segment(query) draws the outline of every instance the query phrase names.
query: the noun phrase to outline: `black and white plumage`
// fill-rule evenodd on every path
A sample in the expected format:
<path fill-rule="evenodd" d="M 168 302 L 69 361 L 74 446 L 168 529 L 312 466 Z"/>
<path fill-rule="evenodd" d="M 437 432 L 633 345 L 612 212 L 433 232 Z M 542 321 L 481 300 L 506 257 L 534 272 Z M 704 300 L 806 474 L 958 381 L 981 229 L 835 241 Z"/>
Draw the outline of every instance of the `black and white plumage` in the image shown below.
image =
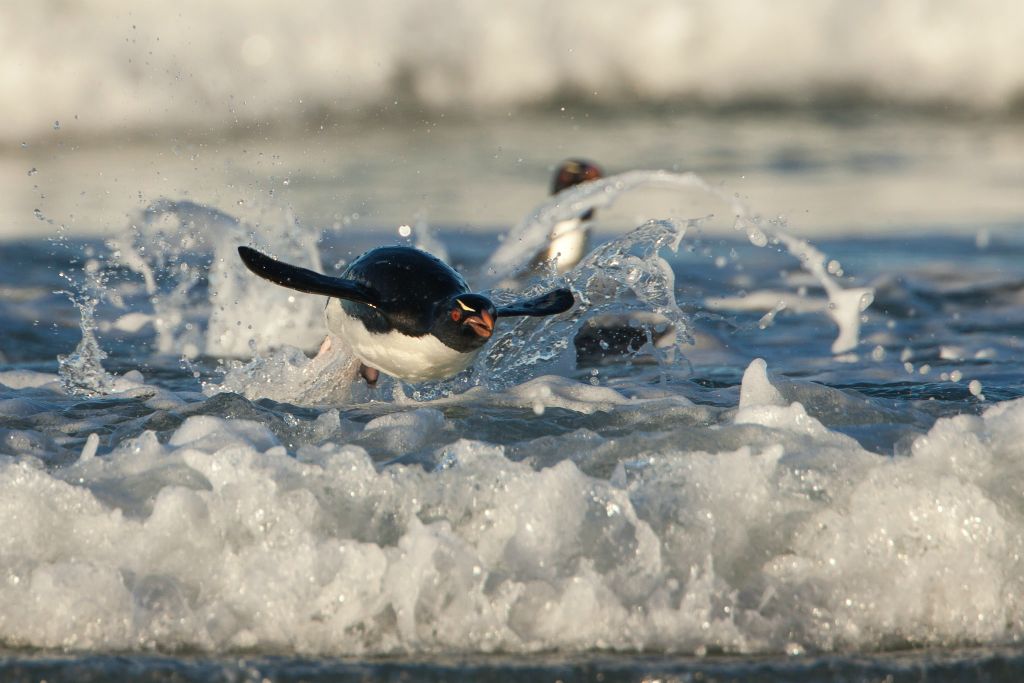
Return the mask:
<path fill-rule="evenodd" d="M 504 306 L 495 306 L 487 297 L 472 292 L 463 278 L 454 269 L 430 254 L 410 247 L 394 246 L 372 249 L 354 260 L 340 277 L 333 277 L 281 262 L 248 247 L 238 247 L 240 258 L 252 272 L 279 285 L 300 291 L 331 297 L 326 312 L 328 329 L 347 343 L 364 366 L 362 374 L 372 385 L 379 371 L 412 382 L 446 378 L 468 367 L 493 333 L 495 321 L 500 317 L 554 315 L 568 310 L 576 303 L 570 289 L 556 289 L 543 295 Z"/>
<path fill-rule="evenodd" d="M 554 225 L 548 237 L 548 244 L 534 257 L 531 270 L 535 270 L 545 263 L 553 260 L 557 273 L 563 273 L 572 269 L 587 254 L 590 238 L 590 229 L 589 222 L 593 217 L 593 210 L 589 210 L 582 215 L 561 221 Z M 604 176 L 603 171 L 594 163 L 581 159 L 569 159 L 562 162 L 556 169 L 552 179 L 551 194 L 555 195 L 564 190 L 586 182 L 599 179 Z"/>

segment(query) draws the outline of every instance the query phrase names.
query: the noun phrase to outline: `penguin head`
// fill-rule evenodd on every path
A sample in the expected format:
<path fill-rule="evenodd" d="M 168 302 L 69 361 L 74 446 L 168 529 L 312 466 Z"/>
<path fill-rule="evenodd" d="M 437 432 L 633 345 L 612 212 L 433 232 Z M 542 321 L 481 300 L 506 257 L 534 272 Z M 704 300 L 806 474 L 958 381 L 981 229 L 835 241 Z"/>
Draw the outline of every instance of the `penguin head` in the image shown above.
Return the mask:
<path fill-rule="evenodd" d="M 552 179 L 551 194 L 556 194 L 568 188 L 585 182 L 599 179 L 605 176 L 600 167 L 586 160 L 580 159 L 569 159 L 562 162 L 556 169 Z M 589 210 L 581 218 L 586 221 L 592 217 L 593 211 Z"/>
<path fill-rule="evenodd" d="M 453 296 L 438 307 L 432 333 L 448 346 L 459 351 L 467 352 L 478 349 L 486 343 L 492 335 L 497 314 L 493 302 L 479 294 L 468 293 Z"/>
<path fill-rule="evenodd" d="M 588 161 L 580 159 L 569 159 L 561 163 L 556 169 L 552 179 L 551 194 L 556 194 L 565 189 L 587 181 L 599 179 L 604 175 L 600 167 Z"/>

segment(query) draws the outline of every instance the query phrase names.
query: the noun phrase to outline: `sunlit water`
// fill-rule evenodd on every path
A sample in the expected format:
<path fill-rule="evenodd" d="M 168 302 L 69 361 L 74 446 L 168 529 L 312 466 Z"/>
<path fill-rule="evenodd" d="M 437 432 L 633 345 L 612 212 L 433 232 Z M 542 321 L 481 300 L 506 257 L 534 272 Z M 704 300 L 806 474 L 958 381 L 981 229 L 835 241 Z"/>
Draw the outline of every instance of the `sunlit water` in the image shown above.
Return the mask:
<path fill-rule="evenodd" d="M 862 238 L 819 228 L 813 246 L 800 242 L 801 222 L 758 217 L 778 213 L 695 175 L 626 174 L 544 205 L 542 178 L 513 228 L 474 230 L 421 218 L 402 238 L 396 225 L 327 220 L 334 194 L 308 185 L 299 203 L 317 208 L 314 221 L 265 195 L 259 219 L 234 201 L 199 203 L 179 195 L 117 207 L 127 218 L 79 227 L 51 210 L 23 221 L 46 227 L 48 237 L 3 243 L 0 276 L 0 641 L 14 656 L 10 672 L 49 679 L 78 666 L 79 680 L 132 670 L 210 680 L 379 676 L 565 678 L 599 672 L 609 681 L 706 673 L 723 680 L 913 679 L 922 670 L 1012 680 L 1023 668 L 1017 644 L 1024 635 L 1024 400 L 1024 235 L 1004 210 L 954 232 L 918 205 L 916 234 L 868 225 Z M 580 303 L 571 314 L 544 320 L 505 321 L 472 370 L 449 381 L 407 386 L 386 379 L 372 391 L 356 380 L 345 352 L 310 360 L 323 337 L 322 299 L 277 288 L 248 274 L 233 255 L 237 244 L 257 244 L 286 260 L 335 273 L 366 247 L 404 241 L 442 252 L 476 285 L 534 292 L 557 283 L 571 285 Z M 594 251 L 567 276 L 515 277 L 554 220 L 595 205 L 606 220 Z M 777 167 L 761 184 L 812 187 L 804 171 Z M 506 206 L 505 188 L 472 185 L 481 206 Z M 893 172 L 904 189 L 928 181 L 925 172 Z M 479 159 L 464 169 L 469 177 L 487 167 Z M 640 205 L 635 220 L 615 210 Z"/>

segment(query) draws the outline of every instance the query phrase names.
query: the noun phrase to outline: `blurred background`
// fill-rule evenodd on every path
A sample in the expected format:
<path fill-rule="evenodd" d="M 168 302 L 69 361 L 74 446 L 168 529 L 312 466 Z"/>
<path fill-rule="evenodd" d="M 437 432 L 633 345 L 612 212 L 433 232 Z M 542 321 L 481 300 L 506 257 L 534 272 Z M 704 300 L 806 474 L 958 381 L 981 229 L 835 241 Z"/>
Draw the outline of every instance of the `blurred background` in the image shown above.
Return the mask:
<path fill-rule="evenodd" d="M 581 0 L 481 3 L 470 0 L 396 0 L 391 2 L 230 0 L 142 4 L 104 0 L 42 0 L 0 6 L 0 182 L 0 239 L 43 237 L 63 225 L 69 234 L 100 237 L 120 231 L 139 208 L 160 197 L 187 198 L 242 216 L 290 206 L 300 221 L 320 227 L 389 230 L 418 218 L 444 228 L 498 230 L 514 223 L 544 197 L 553 165 L 566 156 L 589 157 L 614 172 L 637 168 L 692 170 L 732 191 L 765 216 L 786 216 L 793 231 L 806 235 L 984 230 L 1024 222 L 1024 5 L 1013 0 L 775 0 L 639 0 L 630 4 Z M 679 199 L 636 197 L 602 215 L 602 229 L 618 231 L 649 215 L 702 215 L 709 210 Z"/>

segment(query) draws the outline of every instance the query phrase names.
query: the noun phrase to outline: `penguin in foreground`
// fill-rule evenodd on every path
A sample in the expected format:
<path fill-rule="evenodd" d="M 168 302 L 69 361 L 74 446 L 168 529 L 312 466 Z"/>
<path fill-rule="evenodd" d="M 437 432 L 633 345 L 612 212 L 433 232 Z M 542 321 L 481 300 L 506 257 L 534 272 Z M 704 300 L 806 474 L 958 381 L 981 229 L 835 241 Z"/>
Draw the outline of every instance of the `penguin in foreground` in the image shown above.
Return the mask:
<path fill-rule="evenodd" d="M 264 279 L 294 290 L 331 297 L 326 312 L 328 330 L 348 344 L 361 363 L 360 373 L 370 386 L 376 384 L 380 371 L 409 383 L 447 378 L 468 367 L 492 335 L 497 319 L 503 317 L 556 315 L 571 309 L 576 301 L 570 289 L 560 288 L 539 296 L 502 306 L 495 306 L 486 296 L 471 292 L 462 276 L 436 257 L 412 247 L 398 246 L 374 248 L 352 262 L 340 277 L 333 277 L 281 262 L 248 247 L 240 246 L 237 251 L 247 268 Z"/>

